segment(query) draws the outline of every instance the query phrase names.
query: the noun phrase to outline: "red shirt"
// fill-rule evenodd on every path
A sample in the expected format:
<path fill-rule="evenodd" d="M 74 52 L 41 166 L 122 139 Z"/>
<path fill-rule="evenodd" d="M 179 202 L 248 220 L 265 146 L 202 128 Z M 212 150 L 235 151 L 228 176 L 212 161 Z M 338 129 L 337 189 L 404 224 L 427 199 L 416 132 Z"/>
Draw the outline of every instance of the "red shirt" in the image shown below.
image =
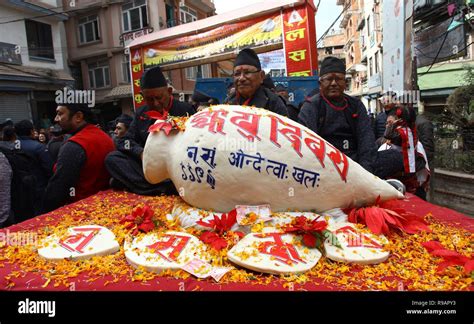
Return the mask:
<path fill-rule="evenodd" d="M 110 176 L 105 166 L 104 161 L 106 156 L 115 149 L 112 139 L 104 132 L 94 125 L 88 124 L 81 130 L 70 138 L 68 140 L 79 144 L 84 150 L 86 154 L 86 161 L 80 172 L 79 180 L 75 187 L 75 196 L 71 198 L 73 202 L 87 197 L 107 188 L 109 183 Z"/>

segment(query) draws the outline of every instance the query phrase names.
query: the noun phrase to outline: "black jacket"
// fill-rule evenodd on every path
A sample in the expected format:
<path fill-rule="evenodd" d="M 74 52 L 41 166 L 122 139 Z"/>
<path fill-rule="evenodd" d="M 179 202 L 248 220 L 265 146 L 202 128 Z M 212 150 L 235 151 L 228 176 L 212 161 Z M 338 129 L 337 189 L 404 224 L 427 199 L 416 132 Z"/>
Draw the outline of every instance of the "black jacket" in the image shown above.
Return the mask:
<path fill-rule="evenodd" d="M 288 115 L 286 106 L 283 100 L 276 94 L 265 88 L 260 86 L 257 90 L 252 99 L 247 106 L 254 106 L 258 108 L 263 108 L 286 117 Z M 241 105 L 246 99 L 240 98 L 238 99 L 235 94 L 225 102 L 226 104 Z"/>
<path fill-rule="evenodd" d="M 386 125 L 386 121 L 388 116 L 386 112 L 384 111 L 382 111 L 376 116 L 374 124 L 374 132 L 375 138 L 376 140 L 384 136 Z"/>
<path fill-rule="evenodd" d="M 374 136 L 371 126 L 371 122 L 366 109 L 362 102 L 358 99 L 353 97 L 345 96 L 349 103 L 351 111 L 354 111 L 353 118 L 355 132 L 347 140 L 356 144 L 355 152 L 352 154 L 348 154 L 347 150 L 340 145 L 340 141 L 336 142 L 331 142 L 335 147 L 365 168 L 368 172 L 373 172 L 377 155 Z M 318 128 L 319 113 L 317 108 L 323 100 L 319 94 L 314 96 L 308 101 L 304 103 L 298 116 L 298 122 L 307 127 L 318 134 L 322 132 Z M 324 125 L 335 124 L 326 118 Z M 340 113 L 345 114 L 342 110 Z"/>
<path fill-rule="evenodd" d="M 148 135 L 148 128 L 156 121 L 148 117 L 145 113 L 146 112 L 151 110 L 147 105 L 137 110 L 136 114 L 135 114 L 127 132 L 124 137 L 120 138 L 117 142 L 117 150 L 131 155 L 138 159 L 139 159 L 143 151 Z M 170 116 L 183 116 L 195 114 L 195 111 L 193 107 L 187 103 L 181 102 L 173 99 L 173 103 L 169 113 Z"/>
<path fill-rule="evenodd" d="M 421 115 L 417 115 L 415 124 L 416 124 L 417 131 L 418 137 L 424 148 L 427 155 L 429 165 L 431 169 L 434 169 L 434 156 L 435 152 L 434 133 L 434 127 L 431 121 L 426 118 L 423 114 L 419 114 Z"/>

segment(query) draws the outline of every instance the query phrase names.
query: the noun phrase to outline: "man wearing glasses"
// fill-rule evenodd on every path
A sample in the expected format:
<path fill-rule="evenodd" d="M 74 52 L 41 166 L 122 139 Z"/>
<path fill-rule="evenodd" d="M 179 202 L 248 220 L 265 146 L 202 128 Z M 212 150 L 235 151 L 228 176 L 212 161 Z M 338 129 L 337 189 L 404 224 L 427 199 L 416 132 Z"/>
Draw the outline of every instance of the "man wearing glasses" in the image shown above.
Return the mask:
<path fill-rule="evenodd" d="M 234 64 L 233 77 L 236 92 L 224 103 L 229 104 L 248 106 L 253 106 L 266 109 L 275 113 L 285 116 L 287 116 L 287 110 L 285 104 L 278 96 L 268 89 L 264 88 L 262 84 L 265 77 L 265 72 L 261 70 L 261 65 L 257 54 L 251 48 L 246 48 L 239 52 Z"/>
<path fill-rule="evenodd" d="M 374 135 L 366 108 L 359 99 L 343 94 L 346 87 L 345 75 L 346 71 L 345 63 L 341 60 L 335 57 L 326 57 L 321 64 L 320 73 L 320 93 L 314 96 L 304 103 L 298 116 L 298 121 L 303 125 L 311 129 L 370 172 L 374 172 L 377 155 Z"/>
<path fill-rule="evenodd" d="M 169 85 L 159 66 L 146 71 L 142 77 L 140 85 L 142 94 L 147 105 L 140 108 L 136 112 L 126 134 L 117 140 L 117 151 L 112 152 L 106 157 L 105 164 L 107 169 L 112 177 L 110 184 L 114 189 L 125 189 L 136 194 L 149 195 L 171 194 L 176 193 L 174 186 L 170 180 L 154 185 L 149 183 L 144 177 L 142 164 L 143 152 L 146 141 L 149 133 L 148 128 L 156 121 L 148 116 L 145 112 L 153 111 L 164 119 L 170 116 L 182 116 L 191 115 L 196 112 L 191 105 L 174 99 L 172 95 L 172 89 Z"/>

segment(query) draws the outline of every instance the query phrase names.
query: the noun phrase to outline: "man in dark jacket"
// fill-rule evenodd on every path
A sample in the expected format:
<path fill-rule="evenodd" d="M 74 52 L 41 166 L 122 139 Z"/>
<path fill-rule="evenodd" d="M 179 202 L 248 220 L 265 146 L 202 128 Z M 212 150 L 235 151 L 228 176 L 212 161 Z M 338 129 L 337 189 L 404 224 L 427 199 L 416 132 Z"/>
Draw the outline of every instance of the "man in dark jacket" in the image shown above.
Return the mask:
<path fill-rule="evenodd" d="M 344 94 L 346 86 L 345 75 L 346 69 L 343 61 L 334 57 L 326 57 L 320 66 L 320 93 L 304 103 L 298 116 L 298 122 L 312 130 L 367 170 L 382 178 L 388 177 L 403 168 L 403 159 L 397 159 L 397 155 L 389 150 L 377 153 L 375 143 L 374 135 L 366 108 L 360 100 Z"/>
<path fill-rule="evenodd" d="M 376 140 L 383 138 L 386 127 L 386 123 L 389 111 L 394 107 L 395 101 L 395 93 L 389 91 L 383 95 L 381 99 L 381 103 L 383 107 L 383 111 L 378 114 L 375 119 L 374 126 L 374 134 Z"/>
<path fill-rule="evenodd" d="M 32 172 L 36 179 L 36 194 L 35 213 L 38 214 L 41 209 L 41 201 L 44 191 L 53 172 L 53 161 L 49 152 L 45 145 L 34 139 L 34 127 L 31 121 L 27 120 L 23 120 L 15 124 L 15 131 L 18 138 L 19 149 L 29 155 L 34 162 L 32 166 Z"/>
<path fill-rule="evenodd" d="M 434 169 L 434 156 L 435 152 L 434 131 L 434 127 L 432 122 L 426 118 L 425 114 L 418 114 L 416 118 L 416 123 L 415 121 L 417 132 L 418 137 L 423 146 L 427 156 L 429 166 L 432 173 Z"/>
<path fill-rule="evenodd" d="M 114 132 L 114 136 L 116 140 L 123 137 L 127 132 L 133 119 L 132 117 L 126 114 L 123 114 L 116 118 L 115 123 Z"/>
<path fill-rule="evenodd" d="M 141 85 L 142 94 L 147 105 L 138 109 L 125 136 L 117 140 L 117 150 L 108 155 L 105 162 L 107 168 L 112 177 L 111 183 L 112 187 L 119 188 L 124 188 L 134 193 L 145 195 L 172 194 L 177 192 L 170 180 L 154 185 L 146 181 L 143 171 L 142 162 L 144 148 L 148 135 L 148 129 L 156 121 L 145 114 L 149 111 L 153 111 L 159 113 L 164 120 L 169 116 L 181 116 L 192 115 L 195 111 L 192 106 L 187 103 L 176 101 L 172 96 L 172 88 L 169 87 L 160 67 L 155 67 L 146 71 L 141 80 Z"/>
<path fill-rule="evenodd" d="M 326 57 L 321 65 L 320 74 L 320 94 L 314 96 L 308 101 L 304 103 L 299 114 L 298 119 L 301 124 L 308 127 L 333 145 L 342 152 L 358 163 L 370 172 L 373 172 L 376 156 L 375 141 L 370 122 L 366 109 L 360 100 L 344 94 L 346 86 L 345 75 L 346 71 L 344 62 L 338 58 L 332 57 Z"/>
<path fill-rule="evenodd" d="M 211 105 L 218 105 L 220 101 L 216 98 L 212 97 L 205 93 L 196 89 L 195 89 L 191 98 L 191 104 L 196 111 L 199 111 L 208 107 Z"/>
<path fill-rule="evenodd" d="M 6 156 L 0 151 L 0 228 L 5 227 L 8 223 L 8 221 L 12 214 L 11 207 L 11 185 L 13 173 L 12 174 L 12 169 Z"/>
<path fill-rule="evenodd" d="M 280 97 L 284 99 L 287 108 L 288 116 L 289 118 L 295 121 L 297 121 L 297 119 L 299 112 L 300 111 L 298 106 L 292 101 L 290 101 L 290 98 L 289 93 L 287 88 L 280 84 L 278 84 L 275 89 L 276 94 L 280 96 Z"/>
<path fill-rule="evenodd" d="M 228 104 L 250 106 L 254 106 L 259 108 L 263 108 L 281 115 L 287 116 L 287 110 L 283 100 L 269 89 L 265 88 L 262 84 L 265 77 L 265 72 L 261 70 L 261 65 L 257 55 L 251 48 L 244 48 L 238 55 L 235 60 L 233 73 L 235 89 L 236 89 L 235 94 L 228 98 L 225 103 Z"/>
<path fill-rule="evenodd" d="M 94 194 L 101 190 L 107 189 L 110 176 L 107 172 L 104 163 L 105 157 L 114 150 L 114 144 L 110 137 L 96 126 L 90 123 L 92 113 L 91 108 L 84 104 L 77 103 L 73 104 L 59 102 L 57 107 L 55 120 L 64 132 L 71 135 L 61 146 L 53 175 L 50 179 L 46 188 L 43 203 L 43 212 L 48 212 L 68 203 L 74 202 Z"/>

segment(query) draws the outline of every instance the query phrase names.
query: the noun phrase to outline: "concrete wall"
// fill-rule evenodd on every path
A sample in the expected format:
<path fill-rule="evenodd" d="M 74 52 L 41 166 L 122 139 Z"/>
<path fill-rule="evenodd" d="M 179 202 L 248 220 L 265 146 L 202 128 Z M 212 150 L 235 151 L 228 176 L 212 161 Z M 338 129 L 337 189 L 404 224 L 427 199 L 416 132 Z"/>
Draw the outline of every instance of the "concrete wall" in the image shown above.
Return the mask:
<path fill-rule="evenodd" d="M 73 15 L 66 23 L 67 45 L 69 49 L 69 61 L 80 64 L 83 77 L 84 88 L 90 88 L 87 64 L 95 62 L 100 58 L 109 60 L 109 68 L 112 88 L 120 84 L 124 84 L 124 80 L 122 70 L 122 62 L 124 53 L 124 49 L 120 41 L 120 36 L 123 32 L 122 11 L 122 3 L 110 4 L 106 6 L 102 6 L 102 1 L 94 0 L 90 0 L 80 1 L 71 6 L 71 1 L 63 0 L 63 5 L 67 10 L 84 9 L 80 14 Z M 79 44 L 79 38 L 78 19 L 90 15 L 98 15 L 99 20 L 100 40 L 91 43 L 83 44 Z M 166 28 L 166 13 L 164 0 L 147 0 L 147 7 L 149 26 L 156 31 Z M 183 71 L 178 70 L 172 71 L 172 81 L 175 88 L 180 91 L 184 88 L 186 93 L 192 93 L 195 82 L 185 78 L 184 68 Z M 198 11 L 200 19 L 207 16 Z M 193 5 L 189 7 L 196 9 Z"/>
<path fill-rule="evenodd" d="M 66 55 L 67 51 L 65 39 L 64 24 L 56 19 L 44 17 L 46 18 L 34 18 L 33 20 L 51 25 L 55 61 L 42 61 L 30 59 L 28 52 L 28 48 L 25 21 L 22 20 L 4 24 L 1 25 L 0 42 L 19 45 L 21 49 L 21 53 L 22 65 L 57 70 L 67 70 L 66 59 Z M 28 19 L 39 15 L 3 6 L 0 4 L 0 8 L 1 16 L 6 18 L 0 19 L 0 22 L 15 20 L 15 17 Z"/>
<path fill-rule="evenodd" d="M 59 0 L 39 0 L 35 1 L 32 1 L 32 3 L 42 6 L 46 7 L 47 8 L 54 8 L 60 6 L 61 1 Z"/>
<path fill-rule="evenodd" d="M 166 28 L 166 9 L 165 2 L 161 0 L 148 0 L 148 17 L 150 24 L 151 28 L 152 26 L 155 32 L 156 31 Z M 162 26 L 160 26 L 160 21 L 162 22 Z"/>
<path fill-rule="evenodd" d="M 474 186 L 474 175 L 467 174 L 435 169 L 435 172 L 432 186 L 433 186 L 431 202 L 454 209 L 460 212 L 474 217 L 474 194 L 473 190 Z"/>
<path fill-rule="evenodd" d="M 121 19 L 117 19 L 117 17 L 121 17 L 121 7 L 118 5 L 113 5 L 99 10 L 95 9 L 89 12 L 79 15 L 71 17 L 66 23 L 66 32 L 68 36 L 69 57 L 71 61 L 75 61 L 101 55 L 110 55 L 114 52 L 123 52 L 119 38 L 121 33 L 122 27 Z M 80 44 L 79 37 L 78 20 L 88 15 L 98 15 L 99 20 L 100 40 L 90 43 L 84 44 Z"/>

